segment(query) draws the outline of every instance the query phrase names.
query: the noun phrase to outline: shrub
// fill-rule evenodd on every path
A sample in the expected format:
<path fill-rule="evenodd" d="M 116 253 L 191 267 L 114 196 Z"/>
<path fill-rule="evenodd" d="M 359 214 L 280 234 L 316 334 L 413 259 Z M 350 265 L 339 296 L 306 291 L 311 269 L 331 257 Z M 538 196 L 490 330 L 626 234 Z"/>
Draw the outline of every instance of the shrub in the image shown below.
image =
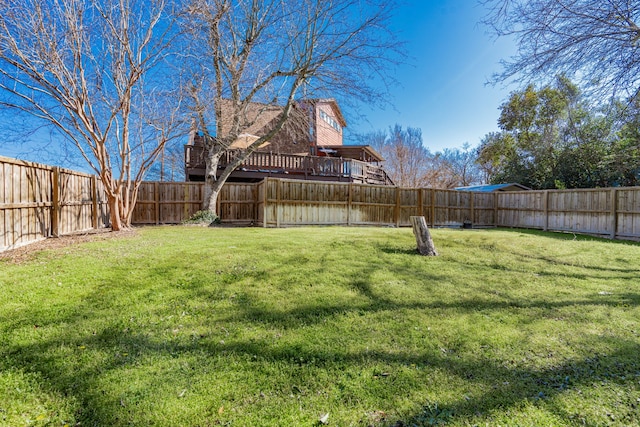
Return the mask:
<path fill-rule="evenodd" d="M 212 225 L 216 224 L 220 224 L 220 218 L 216 214 L 211 211 L 206 210 L 202 210 L 197 212 L 188 219 L 183 221 L 182 224 L 186 225 L 191 224 Z"/>

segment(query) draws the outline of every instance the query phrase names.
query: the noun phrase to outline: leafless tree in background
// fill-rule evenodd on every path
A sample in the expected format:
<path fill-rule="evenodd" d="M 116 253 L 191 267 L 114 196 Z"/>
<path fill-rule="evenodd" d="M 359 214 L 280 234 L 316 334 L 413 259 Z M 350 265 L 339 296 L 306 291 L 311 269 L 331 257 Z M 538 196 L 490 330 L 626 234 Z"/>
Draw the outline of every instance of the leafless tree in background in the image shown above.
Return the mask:
<path fill-rule="evenodd" d="M 479 166 L 476 162 L 478 155 L 477 149 L 472 148 L 469 143 L 464 143 L 462 148 L 446 148 L 441 152 L 436 153 L 436 161 L 438 165 L 440 182 L 438 188 L 451 188 L 462 187 L 480 184 L 483 182 L 483 175 Z"/>
<path fill-rule="evenodd" d="M 433 187 L 438 180 L 439 173 L 435 157 L 423 144 L 421 129 L 408 127 L 404 130 L 401 125 L 397 124 L 386 131 L 378 131 L 358 136 L 359 141 L 363 144 L 370 145 L 380 152 L 385 159 L 384 167 L 396 186 L 407 188 Z"/>
<path fill-rule="evenodd" d="M 294 108 L 298 99 L 328 97 L 379 102 L 385 89 L 368 85 L 376 78 L 384 77 L 398 46 L 386 28 L 393 9 L 393 2 L 378 0 L 344 0 L 340 2 L 317 0 L 194 0 L 190 9 L 195 51 L 191 53 L 198 62 L 189 68 L 193 71 L 192 98 L 194 102 L 198 129 L 203 135 L 206 150 L 205 195 L 204 209 L 215 213 L 217 196 L 229 176 L 249 155 L 279 132 L 285 125 L 309 132 L 304 114 L 297 114 Z M 232 143 L 258 120 L 262 112 L 255 105 L 264 105 L 264 113 L 276 104 L 280 109 L 268 132 L 243 149 L 234 150 L 235 155 L 220 176 L 216 176 L 220 158 L 228 151 Z"/>
<path fill-rule="evenodd" d="M 146 172 L 162 151 L 165 143 L 180 134 L 183 115 L 179 112 L 181 103 L 174 93 L 173 70 L 166 66 L 175 43 L 177 10 L 172 0 L 50 0 L 5 0 L 0 3 L 0 105 L 35 118 L 34 125 L 48 124 L 53 126 L 75 146 L 90 168 L 98 174 L 106 190 L 111 216 L 111 227 L 115 231 L 129 227 L 139 185 Z"/>
<path fill-rule="evenodd" d="M 167 142 L 162 153 L 158 157 L 155 163 L 149 170 L 144 179 L 148 181 L 173 182 L 181 182 L 185 180 L 185 163 L 184 142 L 180 139 L 177 139 Z"/>
<path fill-rule="evenodd" d="M 385 159 L 384 167 L 395 184 L 404 188 L 442 188 L 446 189 L 482 183 L 482 175 L 478 166 L 475 162 L 477 155 L 477 151 L 466 142 L 462 148 L 445 149 L 441 152 L 432 153 L 424 144 L 421 129 L 409 127 L 405 129 L 398 123 L 387 131 L 377 131 L 367 134 L 358 136 L 360 143 L 370 145 L 380 152 Z"/>
<path fill-rule="evenodd" d="M 408 127 L 405 131 L 399 124 L 389 129 L 389 135 L 381 149 L 381 154 L 386 158 L 385 167 L 389 173 L 394 183 L 398 186 L 408 188 L 417 188 L 425 186 L 433 179 L 433 156 L 423 144 L 421 129 Z"/>
<path fill-rule="evenodd" d="M 485 21 L 497 36 L 514 36 L 518 47 L 516 57 L 504 62 L 504 71 L 496 76 L 496 80 L 514 80 L 527 83 L 537 79 L 552 79 L 559 74 L 565 74 L 601 91 L 635 94 L 640 86 L 640 64 L 638 57 L 640 38 L 640 2 L 625 0 L 485 0 L 481 1 L 490 11 Z"/>

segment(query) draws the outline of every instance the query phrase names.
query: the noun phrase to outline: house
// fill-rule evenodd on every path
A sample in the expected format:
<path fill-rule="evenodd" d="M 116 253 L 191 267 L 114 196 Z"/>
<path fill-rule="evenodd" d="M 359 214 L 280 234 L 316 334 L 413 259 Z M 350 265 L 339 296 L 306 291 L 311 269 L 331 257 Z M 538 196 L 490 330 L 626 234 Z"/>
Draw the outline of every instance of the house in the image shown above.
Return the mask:
<path fill-rule="evenodd" d="M 275 176 L 298 179 L 339 181 L 389 185 L 393 184 L 380 164 L 385 160 L 375 149 L 367 145 L 344 145 L 343 130 L 346 126 L 346 121 L 335 99 L 309 99 L 295 103 L 291 112 L 290 118 L 280 131 L 248 157 L 242 165 L 234 171 L 228 180 L 232 182 L 256 182 L 268 176 Z M 282 110 L 281 106 L 266 104 L 252 103 L 247 108 L 243 117 L 241 116 L 243 133 L 231 144 L 230 149 L 220 160 L 219 174 L 236 154 L 236 150 L 244 149 L 260 137 L 272 130 Z M 195 132 L 185 147 L 185 175 L 188 181 L 203 181 L 205 174 L 203 137 Z M 232 127 L 230 116 L 222 125 L 223 133 Z M 223 107 L 223 113 L 232 109 L 230 103 L 228 108 Z"/>
<path fill-rule="evenodd" d="M 508 184 L 488 184 L 471 186 L 463 187 L 456 187 L 455 190 L 461 191 L 484 192 L 497 192 L 520 191 L 528 191 L 532 189 L 517 183 L 510 183 Z"/>

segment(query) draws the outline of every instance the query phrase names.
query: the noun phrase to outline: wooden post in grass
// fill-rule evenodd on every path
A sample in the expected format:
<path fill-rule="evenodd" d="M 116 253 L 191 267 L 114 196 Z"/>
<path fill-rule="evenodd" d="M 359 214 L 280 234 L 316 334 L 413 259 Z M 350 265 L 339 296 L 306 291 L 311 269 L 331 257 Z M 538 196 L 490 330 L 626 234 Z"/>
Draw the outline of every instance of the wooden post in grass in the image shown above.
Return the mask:
<path fill-rule="evenodd" d="M 416 238 L 417 245 L 417 249 L 420 254 L 426 256 L 437 256 L 437 252 L 429 231 L 427 225 L 426 220 L 424 216 L 411 216 L 410 218 L 413 228 L 413 232 Z"/>

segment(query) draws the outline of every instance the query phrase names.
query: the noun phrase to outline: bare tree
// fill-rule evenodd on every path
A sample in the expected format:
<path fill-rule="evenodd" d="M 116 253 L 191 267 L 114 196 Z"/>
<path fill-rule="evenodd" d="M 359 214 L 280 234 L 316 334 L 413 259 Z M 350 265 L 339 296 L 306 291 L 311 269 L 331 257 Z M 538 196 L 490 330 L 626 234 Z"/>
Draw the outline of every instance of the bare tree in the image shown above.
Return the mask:
<path fill-rule="evenodd" d="M 466 141 L 461 148 L 446 148 L 441 152 L 436 153 L 436 159 L 440 173 L 440 185 L 437 187 L 448 188 L 453 188 L 463 186 L 468 186 L 482 183 L 482 171 L 476 163 L 478 152 L 477 148 L 472 148 L 470 144 Z"/>
<path fill-rule="evenodd" d="M 385 169 L 395 184 L 405 188 L 419 188 L 423 187 L 438 188 L 450 188 L 451 180 L 447 169 L 440 158 L 440 153 L 433 155 L 423 142 L 421 129 L 409 127 L 405 129 L 397 123 L 387 131 L 377 131 L 357 137 L 361 143 L 370 145 L 380 152 L 385 159 Z"/>
<path fill-rule="evenodd" d="M 218 193 L 232 172 L 253 152 L 280 132 L 286 126 L 298 133 L 308 133 L 305 111 L 297 108 L 299 98 L 318 98 L 323 97 L 352 98 L 371 102 L 380 100 L 380 90 L 369 85 L 374 77 L 384 77 L 394 52 L 399 52 L 393 36 L 385 29 L 393 8 L 392 2 L 379 0 L 344 0 L 338 2 L 319 0 L 195 0 L 190 7 L 194 39 L 200 37 L 200 42 L 192 45 L 197 49 L 192 56 L 199 61 L 189 69 L 194 70 L 192 91 L 198 128 L 205 142 L 206 160 L 204 209 L 215 213 Z M 267 114 L 274 115 L 268 131 L 234 153 L 234 157 L 218 177 L 217 172 L 219 160 L 239 137 Z"/>
<path fill-rule="evenodd" d="M 179 139 L 168 142 L 165 146 L 163 152 L 158 157 L 155 163 L 149 170 L 144 180 L 152 180 L 164 182 L 173 182 L 184 181 L 185 176 L 184 161 L 184 148 L 183 141 Z"/>
<path fill-rule="evenodd" d="M 385 166 L 388 170 L 393 181 L 397 185 L 401 187 L 412 188 L 416 188 L 429 185 L 432 177 L 433 156 L 430 152 L 423 144 L 421 129 L 408 127 L 404 129 L 398 124 L 390 128 L 388 137 L 380 149 L 386 160 Z"/>
<path fill-rule="evenodd" d="M 504 62 L 504 71 L 496 76 L 496 80 L 514 80 L 527 83 L 534 79 L 552 77 L 562 73 L 581 79 L 583 83 L 605 90 L 635 93 L 640 86 L 640 63 L 637 58 L 640 39 L 640 2 L 625 0 L 481 0 L 491 10 L 485 20 L 498 36 L 513 36 L 517 42 L 518 52 L 512 60 Z"/>
<path fill-rule="evenodd" d="M 165 66 L 169 61 L 176 34 L 176 5 L 170 0 L 50 0 L 6 0 L 0 2 L 0 105 L 35 118 L 34 125 L 45 123 L 56 127 L 61 135 L 72 142 L 88 165 L 100 177 L 107 194 L 113 231 L 129 227 L 140 182 L 167 142 L 180 133 L 180 100 L 173 96 L 171 78 L 174 71 Z"/>

